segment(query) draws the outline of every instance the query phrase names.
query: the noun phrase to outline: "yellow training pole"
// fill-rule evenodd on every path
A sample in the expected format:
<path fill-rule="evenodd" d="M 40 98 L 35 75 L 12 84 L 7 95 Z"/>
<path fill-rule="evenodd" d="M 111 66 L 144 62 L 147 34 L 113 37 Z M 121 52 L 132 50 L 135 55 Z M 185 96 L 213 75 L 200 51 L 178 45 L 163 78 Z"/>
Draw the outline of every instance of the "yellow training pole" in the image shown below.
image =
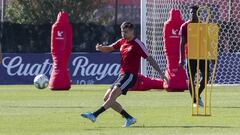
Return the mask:
<path fill-rule="evenodd" d="M 207 11 L 207 15 L 205 23 L 190 23 L 188 26 L 188 40 L 187 38 L 188 44 L 188 68 L 190 76 L 189 77 L 191 83 L 192 93 L 192 115 L 195 116 L 210 116 L 211 114 L 211 100 L 213 83 L 215 75 L 217 62 L 217 58 L 218 38 L 218 33 L 219 29 L 217 25 L 215 24 L 209 24 L 210 10 L 206 7 L 200 7 L 197 12 L 198 14 L 198 20 L 200 20 L 199 10 L 201 9 L 205 9 Z M 205 78 L 204 85 L 205 83 L 204 94 L 204 106 L 203 111 L 199 111 L 198 101 L 199 99 L 199 82 L 200 74 L 199 68 L 200 64 L 200 60 L 205 60 L 205 72 L 201 74 L 205 74 Z M 210 75 L 208 72 L 208 60 L 214 60 L 215 62 L 212 75 L 211 76 L 211 85 L 210 90 L 209 92 L 207 87 L 208 81 L 208 74 Z M 195 92 L 194 89 L 194 84 L 193 75 L 191 74 L 190 59 L 196 60 L 197 62 L 197 67 L 196 71 L 197 71 L 196 81 Z M 195 109 L 193 105 L 194 103 L 194 95 L 196 95 L 196 107 Z M 209 113 L 207 110 L 208 107 Z"/>

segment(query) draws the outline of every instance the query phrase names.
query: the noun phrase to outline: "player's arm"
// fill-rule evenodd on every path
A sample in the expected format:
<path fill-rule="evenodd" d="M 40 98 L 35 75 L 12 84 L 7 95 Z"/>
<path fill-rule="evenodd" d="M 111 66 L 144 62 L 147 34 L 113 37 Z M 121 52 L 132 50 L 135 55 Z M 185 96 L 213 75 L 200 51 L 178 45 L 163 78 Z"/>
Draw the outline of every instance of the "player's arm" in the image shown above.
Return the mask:
<path fill-rule="evenodd" d="M 183 65 L 184 63 L 184 46 L 186 42 L 186 40 L 185 36 L 181 35 L 180 38 L 180 57 L 179 61 L 180 59 L 179 64 Z"/>
<path fill-rule="evenodd" d="M 183 66 L 184 64 L 184 50 L 185 48 L 184 47 L 187 41 L 187 40 L 184 34 L 181 34 L 180 37 L 180 51 L 179 49 L 180 53 L 179 64 L 179 66 Z"/>
<path fill-rule="evenodd" d="M 113 46 L 104 46 L 101 44 L 97 44 L 96 46 L 96 50 L 101 52 L 106 53 L 111 52 L 115 50 Z"/>
<path fill-rule="evenodd" d="M 155 58 L 154 60 L 153 58 L 150 54 L 146 59 L 154 69 L 158 72 L 159 72 L 159 73 L 162 78 L 163 79 L 167 81 L 168 81 L 167 77 L 165 76 L 163 72 L 160 68 L 156 61 L 155 62 Z"/>

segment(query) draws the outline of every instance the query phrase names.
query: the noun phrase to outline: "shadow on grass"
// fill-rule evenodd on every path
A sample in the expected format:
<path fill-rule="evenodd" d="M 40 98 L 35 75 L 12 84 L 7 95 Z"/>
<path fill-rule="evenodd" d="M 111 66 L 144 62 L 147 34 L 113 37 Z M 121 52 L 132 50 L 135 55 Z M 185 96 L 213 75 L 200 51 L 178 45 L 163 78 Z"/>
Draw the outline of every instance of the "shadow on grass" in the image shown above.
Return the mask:
<path fill-rule="evenodd" d="M 240 109 L 240 106 L 216 106 L 212 108 L 222 108 L 235 109 Z"/>
<path fill-rule="evenodd" d="M 3 106 L 6 108 L 32 108 L 30 109 L 35 108 L 85 108 L 87 107 L 77 106 Z"/>
<path fill-rule="evenodd" d="M 132 126 L 132 128 L 235 128 L 237 127 L 225 126 L 196 126 L 192 125 L 194 126 Z"/>
<path fill-rule="evenodd" d="M 84 129 L 82 130 L 91 131 L 99 131 L 103 129 L 99 128 L 92 128 L 90 129 L 89 127 L 88 129 Z"/>
<path fill-rule="evenodd" d="M 224 126 L 196 126 L 192 125 L 194 126 L 132 126 L 128 128 L 236 128 L 238 127 Z M 112 128 L 122 128 L 120 127 L 97 127 L 97 129 Z"/>

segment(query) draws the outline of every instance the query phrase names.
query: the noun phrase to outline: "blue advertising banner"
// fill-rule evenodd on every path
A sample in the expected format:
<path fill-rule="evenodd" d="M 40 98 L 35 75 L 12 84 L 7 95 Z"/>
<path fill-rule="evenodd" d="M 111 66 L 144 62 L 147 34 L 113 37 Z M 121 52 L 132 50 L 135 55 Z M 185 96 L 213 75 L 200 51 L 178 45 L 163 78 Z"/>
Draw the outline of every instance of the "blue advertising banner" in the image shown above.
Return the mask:
<path fill-rule="evenodd" d="M 71 78 L 72 84 L 110 84 L 114 82 L 118 75 L 120 67 L 120 56 L 118 52 L 105 54 L 103 53 L 73 53 L 70 58 L 68 67 Z M 42 54 L 30 54 L 8 53 L 4 53 L 3 56 L 2 64 L 0 64 L 0 84 L 33 84 L 33 80 L 36 75 L 41 74 L 46 74 L 49 78 L 51 73 L 52 67 L 52 58 L 50 53 Z M 219 54 L 217 70 L 215 80 L 215 84 L 240 84 L 240 66 L 233 62 L 240 61 L 240 53 L 221 53 Z M 235 57 L 235 60 L 230 60 Z"/>
<path fill-rule="evenodd" d="M 69 61 L 68 67 L 71 78 L 72 84 L 110 84 L 114 82 L 118 75 L 120 67 L 120 57 L 119 53 L 111 53 L 107 54 L 101 53 L 73 53 Z M 49 78 L 52 70 L 52 58 L 50 53 L 42 54 L 28 54 L 8 53 L 4 53 L 2 63 L 0 66 L 0 84 L 33 84 L 33 80 L 36 75 L 41 74 L 46 74 Z"/>

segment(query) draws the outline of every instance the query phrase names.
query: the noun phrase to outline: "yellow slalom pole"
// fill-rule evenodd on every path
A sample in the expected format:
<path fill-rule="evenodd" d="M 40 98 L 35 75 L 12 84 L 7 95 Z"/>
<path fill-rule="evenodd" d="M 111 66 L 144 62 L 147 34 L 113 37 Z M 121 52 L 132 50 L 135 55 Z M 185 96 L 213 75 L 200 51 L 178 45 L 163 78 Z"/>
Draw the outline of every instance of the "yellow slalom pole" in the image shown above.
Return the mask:
<path fill-rule="evenodd" d="M 199 41 L 200 43 L 200 37 L 199 39 L 200 35 L 200 23 L 198 23 L 197 28 L 198 32 L 197 30 L 197 64 L 196 69 L 197 73 L 196 84 L 195 89 L 196 95 L 195 99 L 196 97 L 196 113 L 198 116 L 199 112 L 199 108 L 198 104 L 199 96 L 199 61 L 200 53 L 200 49 L 199 44 L 200 46 Z"/>
<path fill-rule="evenodd" d="M 208 55 L 209 39 L 209 31 L 208 26 L 209 18 L 211 15 L 209 8 L 205 7 L 205 9 L 207 9 L 208 14 L 206 20 L 206 37 L 207 41 L 206 39 L 205 55 L 205 74 L 204 72 L 205 76 L 205 80 L 204 84 L 205 82 L 204 95 L 204 114 L 207 115 L 206 109 L 207 105 L 207 88 L 208 72 Z"/>
<path fill-rule="evenodd" d="M 208 72 L 207 74 L 208 68 L 208 43 L 209 45 L 208 40 L 208 25 L 210 14 L 210 10 L 205 6 L 201 7 L 197 10 L 197 12 L 198 20 L 200 21 L 200 12 L 199 14 L 200 9 L 206 9 L 208 13 L 206 20 L 206 29 L 205 33 L 206 39 L 206 46 L 204 48 L 204 56 L 205 68 L 204 66 L 205 70 L 205 73 L 201 73 L 204 74 L 204 80 L 205 78 L 204 84 L 205 86 L 203 90 L 204 92 L 204 113 L 205 117 L 207 114 L 206 110 L 207 104 L 207 81 L 208 77 L 207 79 Z M 198 55 L 196 56 L 198 56 L 197 63 L 197 74 L 196 87 L 197 93 L 196 97 L 197 107 L 196 106 L 197 112 L 197 116 L 198 114 L 198 110 L 199 110 L 198 106 L 199 94 L 199 75 L 200 77 L 199 72 L 199 61 L 201 60 L 200 53 L 200 48 L 199 46 L 202 39 L 199 38 L 201 34 L 199 33 L 203 33 L 200 30 L 200 22 L 198 24 L 198 28 L 197 28 L 198 30 L 197 35 L 198 33 L 197 39 L 198 37 L 197 42 L 197 51 Z"/>
<path fill-rule="evenodd" d="M 191 82 L 191 86 L 192 96 L 191 94 L 192 98 L 192 115 L 194 115 L 194 108 L 193 103 L 194 105 L 194 99 L 195 91 L 194 90 L 192 77 L 190 65 L 190 60 L 188 57 L 188 63 L 189 77 L 189 81 Z M 188 50 L 188 54 L 189 56 L 189 52 Z"/>
<path fill-rule="evenodd" d="M 215 51 L 214 49 L 213 54 L 214 58 L 213 56 L 214 64 L 214 66 L 212 75 L 211 80 L 211 85 L 210 96 L 209 111 L 210 116 L 211 114 L 211 107 L 212 109 L 211 100 L 212 94 L 213 84 L 215 79 L 215 75 L 217 66 L 218 54 L 217 56 L 218 48 L 218 33 L 215 32 L 213 35 L 214 39 L 213 37 L 213 41 L 216 46 L 215 47 Z M 219 31 L 218 26 L 217 26 L 212 29 L 216 30 L 217 27 L 217 32 Z"/>
<path fill-rule="evenodd" d="M 215 24 L 209 24 L 210 10 L 206 7 L 200 7 L 197 12 L 198 18 L 198 20 L 200 20 L 199 9 L 203 9 L 207 11 L 207 15 L 206 20 L 205 22 L 201 23 L 190 24 L 188 27 L 188 35 L 189 33 L 188 40 L 188 60 L 189 78 L 191 83 L 192 93 L 192 115 L 195 116 L 211 116 L 211 109 L 212 105 L 211 101 L 212 97 L 213 82 L 214 82 L 217 64 L 217 59 L 218 39 L 218 35 L 219 27 Z M 205 72 L 201 74 L 206 76 L 204 76 L 205 81 L 203 83 L 205 84 L 204 93 L 204 107 L 201 111 L 198 104 L 199 96 L 199 85 L 200 73 L 199 69 L 200 65 L 200 60 L 204 60 L 204 64 Z M 191 59 L 196 60 L 196 69 L 197 74 L 195 83 L 196 87 L 194 86 L 193 73 L 192 75 L 191 70 L 190 61 Z M 215 62 L 212 74 L 209 74 L 208 71 L 210 67 L 208 67 L 208 61 L 210 60 L 214 60 Z M 207 87 L 208 81 L 208 74 L 211 75 L 210 83 L 211 87 Z M 196 99 L 196 108 L 194 108 L 194 96 Z"/>
<path fill-rule="evenodd" d="M 199 12 L 202 7 L 201 7 L 197 10 L 197 14 L 198 20 L 199 21 L 197 25 L 197 40 L 196 38 L 197 44 L 196 43 L 197 49 L 197 64 L 196 69 L 197 73 L 196 84 L 195 88 L 196 94 L 196 98 L 195 96 L 196 100 L 196 115 L 200 114 L 199 113 L 199 108 L 198 104 L 200 103 L 198 103 L 199 97 L 199 80 L 200 76 L 199 75 L 199 71 L 200 63 L 199 65 L 200 61 L 200 39 L 201 41 L 200 37 L 201 33 L 200 35 L 200 17 Z"/>

